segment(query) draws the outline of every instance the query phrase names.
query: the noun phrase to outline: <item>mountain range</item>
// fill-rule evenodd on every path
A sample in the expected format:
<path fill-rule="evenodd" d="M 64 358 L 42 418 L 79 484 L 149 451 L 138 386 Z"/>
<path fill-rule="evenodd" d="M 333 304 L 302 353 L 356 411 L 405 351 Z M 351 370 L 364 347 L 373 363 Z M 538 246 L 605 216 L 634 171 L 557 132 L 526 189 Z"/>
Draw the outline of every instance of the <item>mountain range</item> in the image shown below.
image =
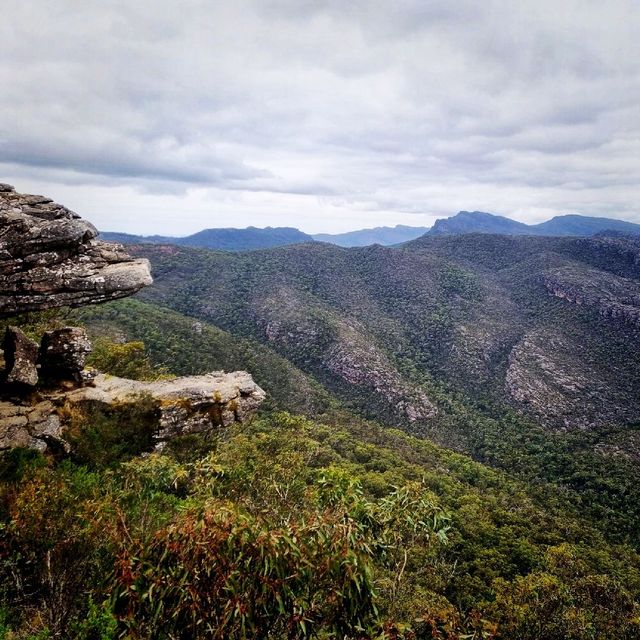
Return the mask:
<path fill-rule="evenodd" d="M 528 225 L 503 216 L 477 211 L 462 211 L 448 218 L 438 219 L 431 228 L 400 225 L 393 227 L 378 227 L 337 234 L 320 234 L 310 235 L 291 227 L 270 227 L 262 228 L 250 227 L 243 229 L 229 228 L 207 229 L 185 237 L 162 236 L 142 236 L 116 232 L 101 232 L 103 240 L 128 244 L 169 244 L 229 251 L 242 251 L 276 247 L 309 242 L 324 242 L 343 247 L 358 247 L 374 245 L 393 246 L 413 240 L 423 235 L 437 236 L 473 233 L 489 233 L 509 235 L 564 236 L 590 236 L 605 232 L 615 232 L 633 235 L 640 234 L 640 225 L 617 219 L 582 216 L 575 214 L 557 216 L 543 223 Z"/>
<path fill-rule="evenodd" d="M 313 241 L 313 237 L 294 228 L 286 227 L 268 227 L 264 228 L 248 227 L 243 229 L 229 228 L 219 228 L 205 229 L 189 236 L 179 237 L 154 235 L 150 236 L 142 236 L 116 232 L 101 232 L 100 237 L 106 241 L 128 244 L 170 244 L 184 246 L 206 248 L 228 251 L 241 251 L 282 246 Z"/>
<path fill-rule="evenodd" d="M 313 235 L 313 239 L 320 242 L 326 242 L 344 247 L 358 247 L 379 244 L 385 246 L 400 244 L 414 239 L 429 231 L 430 227 L 417 227 L 402 225 L 397 225 L 393 227 L 386 226 L 367 229 L 363 229 L 339 234 L 317 234 Z"/>
<path fill-rule="evenodd" d="M 449 235 L 471 233 L 489 233 L 509 235 L 564 236 L 590 236 L 606 231 L 613 231 L 635 235 L 640 234 L 640 225 L 617 219 L 584 216 L 575 214 L 556 216 L 547 221 L 538 224 L 530 225 L 502 216 L 478 211 L 462 211 L 454 216 L 437 220 L 427 234 L 434 236 Z"/>
<path fill-rule="evenodd" d="M 135 298 L 78 310 L 74 318 L 95 337 L 92 366 L 116 376 L 121 369 L 155 375 L 247 370 L 269 398 L 257 419 L 208 443 L 190 435 L 168 445 L 163 455 L 110 468 L 95 484 L 99 487 L 145 463 L 143 481 L 132 485 L 128 522 L 137 523 L 148 496 L 154 496 L 163 515 L 154 539 L 161 540 L 139 574 L 152 580 L 143 602 L 158 600 L 163 630 L 186 580 L 197 587 L 200 574 L 222 557 L 213 537 L 184 549 L 189 571 L 162 568 L 167 554 L 166 531 L 190 544 L 194 533 L 223 530 L 211 519 L 193 526 L 180 515 L 210 504 L 217 515 L 238 508 L 241 537 L 252 546 L 225 545 L 235 569 L 238 557 L 253 557 L 255 540 L 276 540 L 275 552 L 258 550 L 269 568 L 282 557 L 282 539 L 305 539 L 296 521 L 319 523 L 341 503 L 331 496 L 330 512 L 307 513 L 329 491 L 361 509 L 361 495 L 379 501 L 373 524 L 388 523 L 394 533 L 408 521 L 410 536 L 388 571 L 388 543 L 381 564 L 372 567 L 382 612 L 420 627 L 399 638 L 488 638 L 542 640 L 637 637 L 640 527 L 640 238 L 613 231 L 586 237 L 475 233 L 425 235 L 396 247 L 343 248 L 319 241 L 237 253 L 172 245 L 136 244 L 129 251 L 150 261 L 155 281 Z M 447 544 L 432 547 L 415 538 L 416 523 L 434 522 L 434 513 L 420 511 L 411 495 L 434 500 L 446 521 Z M 121 430 L 136 416 L 126 416 L 126 424 L 103 425 L 93 416 L 85 438 L 89 452 L 120 451 Z M 328 536 L 321 535 L 318 567 L 333 566 L 326 557 Z M 211 611 L 211 588 L 204 591 L 202 614 L 219 623 Z M 328 531 L 358 522 L 340 512 Z M 136 554 L 146 553 L 147 543 L 129 543 Z M 247 584 L 253 589 L 257 572 L 251 568 Z M 281 522 L 294 524 L 281 535 Z M 317 568 L 308 573 L 316 584 Z M 344 567 L 344 554 L 334 566 Z"/>

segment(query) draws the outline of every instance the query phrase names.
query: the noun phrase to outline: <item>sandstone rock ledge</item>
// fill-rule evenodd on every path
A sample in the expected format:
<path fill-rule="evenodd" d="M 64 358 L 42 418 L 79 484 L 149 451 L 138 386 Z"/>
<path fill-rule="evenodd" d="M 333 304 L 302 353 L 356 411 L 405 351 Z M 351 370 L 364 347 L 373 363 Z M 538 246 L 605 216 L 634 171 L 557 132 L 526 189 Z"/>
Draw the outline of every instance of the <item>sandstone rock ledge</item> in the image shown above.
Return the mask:
<path fill-rule="evenodd" d="M 29 405 L 0 401 L 0 451 L 19 446 L 33 448 L 43 451 L 52 445 L 65 449 L 67 445 L 64 439 L 65 419 L 70 407 L 82 409 L 83 405 L 103 406 L 107 410 L 129 403 L 136 403 L 143 394 L 151 397 L 153 418 L 157 428 L 154 437 L 157 449 L 162 449 L 167 440 L 177 436 L 196 433 L 214 433 L 220 428 L 239 422 L 244 422 L 253 415 L 265 398 L 265 393 L 253 380 L 249 373 L 240 371 L 231 373 L 215 372 L 204 375 L 149 382 L 135 381 L 102 374 L 97 375 L 92 385 L 66 391 L 58 390 L 42 394 L 39 402 Z"/>
<path fill-rule="evenodd" d="M 98 232 L 93 226 L 68 209 L 45 197 L 17 193 L 10 185 L 0 184 L 0 317 L 25 312 L 64 306 L 77 306 L 96 303 L 131 295 L 152 282 L 148 261 L 129 257 L 120 245 L 109 244 L 95 240 Z"/>
<path fill-rule="evenodd" d="M 16 326 L 9 326 L 1 345 L 5 362 L 4 371 L 0 371 L 0 451 L 18 447 L 58 450 L 70 450 L 64 435 L 73 419 L 74 409 L 101 407 L 106 414 L 117 412 L 121 406 L 138 402 L 143 395 L 152 400 L 141 405 L 147 424 L 153 429 L 156 448 L 161 449 L 169 438 L 190 433 L 214 433 L 218 428 L 244 421 L 252 415 L 265 398 L 265 393 L 246 372 L 218 373 L 151 382 L 139 382 L 96 373 L 84 369 L 85 360 L 92 347 L 83 328 L 67 327 L 46 332 L 38 346 Z M 131 295 L 152 282 L 148 261 L 130 258 L 121 246 L 97 241 L 97 229 L 70 210 L 46 197 L 17 193 L 11 185 L 0 184 L 0 318 L 37 310 L 93 304 Z"/>

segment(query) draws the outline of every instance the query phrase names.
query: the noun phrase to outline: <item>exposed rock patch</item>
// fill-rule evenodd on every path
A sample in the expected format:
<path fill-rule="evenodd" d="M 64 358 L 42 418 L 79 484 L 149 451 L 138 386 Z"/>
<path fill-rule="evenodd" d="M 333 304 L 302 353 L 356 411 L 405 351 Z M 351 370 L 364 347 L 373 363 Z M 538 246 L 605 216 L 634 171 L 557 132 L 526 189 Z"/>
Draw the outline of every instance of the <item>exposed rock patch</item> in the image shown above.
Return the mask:
<path fill-rule="evenodd" d="M 637 394 L 633 395 L 634 381 L 630 380 L 627 386 L 615 386 L 612 381 L 621 375 L 614 360 L 607 364 L 585 362 L 582 358 L 580 343 L 570 335 L 557 331 L 534 330 L 526 334 L 514 347 L 509 356 L 505 384 L 506 391 L 516 409 L 535 418 L 542 424 L 551 428 L 570 429 L 587 429 L 608 424 L 616 424 L 634 421 L 640 411 Z"/>
<path fill-rule="evenodd" d="M 293 355 L 305 354 L 305 362 L 328 372 L 336 385 L 354 385 L 373 395 L 380 408 L 409 423 L 426 422 L 437 415 L 437 408 L 420 386 L 405 378 L 378 343 L 362 324 L 352 319 L 345 321 L 325 308 L 309 304 L 295 292 L 282 287 L 264 298 L 255 309 L 256 318 L 268 342 Z"/>
<path fill-rule="evenodd" d="M 339 339 L 328 351 L 325 356 L 325 366 L 334 374 L 347 383 L 373 389 L 385 403 L 392 407 L 395 413 L 411 422 L 421 421 L 433 418 L 437 412 L 435 405 L 431 402 L 424 391 L 418 387 L 407 382 L 373 343 L 366 341 L 365 337 L 352 327 L 341 326 Z"/>
<path fill-rule="evenodd" d="M 619 321 L 640 329 L 640 286 L 638 282 L 596 269 L 590 269 L 565 267 L 548 273 L 544 274 L 544 283 L 548 291 L 554 296 L 575 304 L 581 306 L 594 308 L 603 318 Z"/>
<path fill-rule="evenodd" d="M 2 184 L 0 188 L 0 317 L 22 312 L 46 309 L 63 306 L 77 306 L 105 301 L 130 295 L 152 282 L 147 260 L 128 257 L 120 245 L 112 245 L 95 240 L 98 231 L 91 224 L 63 206 L 45 197 L 17 193 L 11 186 Z"/>

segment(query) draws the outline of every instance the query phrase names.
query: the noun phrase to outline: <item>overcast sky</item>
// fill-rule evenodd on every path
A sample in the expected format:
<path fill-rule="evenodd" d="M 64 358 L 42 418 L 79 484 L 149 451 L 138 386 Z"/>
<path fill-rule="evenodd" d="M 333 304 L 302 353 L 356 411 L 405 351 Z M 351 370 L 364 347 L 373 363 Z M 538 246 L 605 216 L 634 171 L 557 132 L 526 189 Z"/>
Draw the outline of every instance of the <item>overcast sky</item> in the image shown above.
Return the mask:
<path fill-rule="evenodd" d="M 288 225 L 310 232 L 333 232 L 385 224 L 428 225 L 461 209 L 491 211 L 531 223 L 568 211 L 640 221 L 640 6 L 638 0 L 325 0 L 3 0 L 0 27 L 0 181 L 13 183 L 18 190 L 50 195 L 106 230 L 184 235 L 205 227 Z"/>

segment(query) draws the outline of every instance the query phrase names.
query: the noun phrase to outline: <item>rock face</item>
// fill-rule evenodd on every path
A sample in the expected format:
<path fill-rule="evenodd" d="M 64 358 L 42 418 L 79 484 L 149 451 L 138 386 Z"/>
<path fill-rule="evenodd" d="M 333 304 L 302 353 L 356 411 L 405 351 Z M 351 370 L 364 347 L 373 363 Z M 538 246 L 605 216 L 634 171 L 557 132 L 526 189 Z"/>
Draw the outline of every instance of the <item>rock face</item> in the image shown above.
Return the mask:
<path fill-rule="evenodd" d="M 549 428 L 564 430 L 597 428 L 609 424 L 621 424 L 632 422 L 640 410 L 640 403 L 637 392 L 637 383 L 635 379 L 621 379 L 619 366 L 615 356 L 608 361 L 585 362 L 582 357 L 580 340 L 567 331 L 557 328 L 532 330 L 527 333 L 515 344 L 508 357 L 508 366 L 505 378 L 505 389 L 515 410 L 534 416 L 539 423 Z"/>
<path fill-rule="evenodd" d="M 21 330 L 16 327 L 11 326 L 7 328 L 3 342 L 3 347 L 5 362 L 5 373 L 4 382 L 11 384 L 18 384 L 31 386 L 35 386 L 38 381 L 38 373 L 36 364 L 38 355 L 38 345 L 27 337 Z"/>
<path fill-rule="evenodd" d="M 623 322 L 636 328 L 640 328 L 640 285 L 637 281 L 594 269 L 565 267 L 545 274 L 544 283 L 549 293 L 556 297 L 581 306 L 594 308 L 602 317 L 615 321 Z"/>
<path fill-rule="evenodd" d="M 64 436 L 69 409 L 82 409 L 84 405 L 108 408 L 137 402 L 143 394 L 152 398 L 152 419 L 157 426 L 154 437 L 158 449 L 162 448 L 167 441 L 176 436 L 197 433 L 213 433 L 221 427 L 244 421 L 253 414 L 265 398 L 265 393 L 246 372 L 216 373 L 151 382 L 134 381 L 101 374 L 97 376 L 91 385 L 69 391 L 53 390 L 42 392 L 40 400 L 34 404 L 0 401 L 0 451 L 19 446 L 33 448 L 43 451 L 52 446 L 62 449 L 68 449 Z"/>
<path fill-rule="evenodd" d="M 121 246 L 96 241 L 97 231 L 91 224 L 66 208 L 42 196 L 18 194 L 10 185 L 0 184 L 0 317 L 22 312 L 47 309 L 63 306 L 77 306 L 105 301 L 130 295 L 152 282 L 148 262 L 142 259 L 134 259 L 127 255 Z"/>

